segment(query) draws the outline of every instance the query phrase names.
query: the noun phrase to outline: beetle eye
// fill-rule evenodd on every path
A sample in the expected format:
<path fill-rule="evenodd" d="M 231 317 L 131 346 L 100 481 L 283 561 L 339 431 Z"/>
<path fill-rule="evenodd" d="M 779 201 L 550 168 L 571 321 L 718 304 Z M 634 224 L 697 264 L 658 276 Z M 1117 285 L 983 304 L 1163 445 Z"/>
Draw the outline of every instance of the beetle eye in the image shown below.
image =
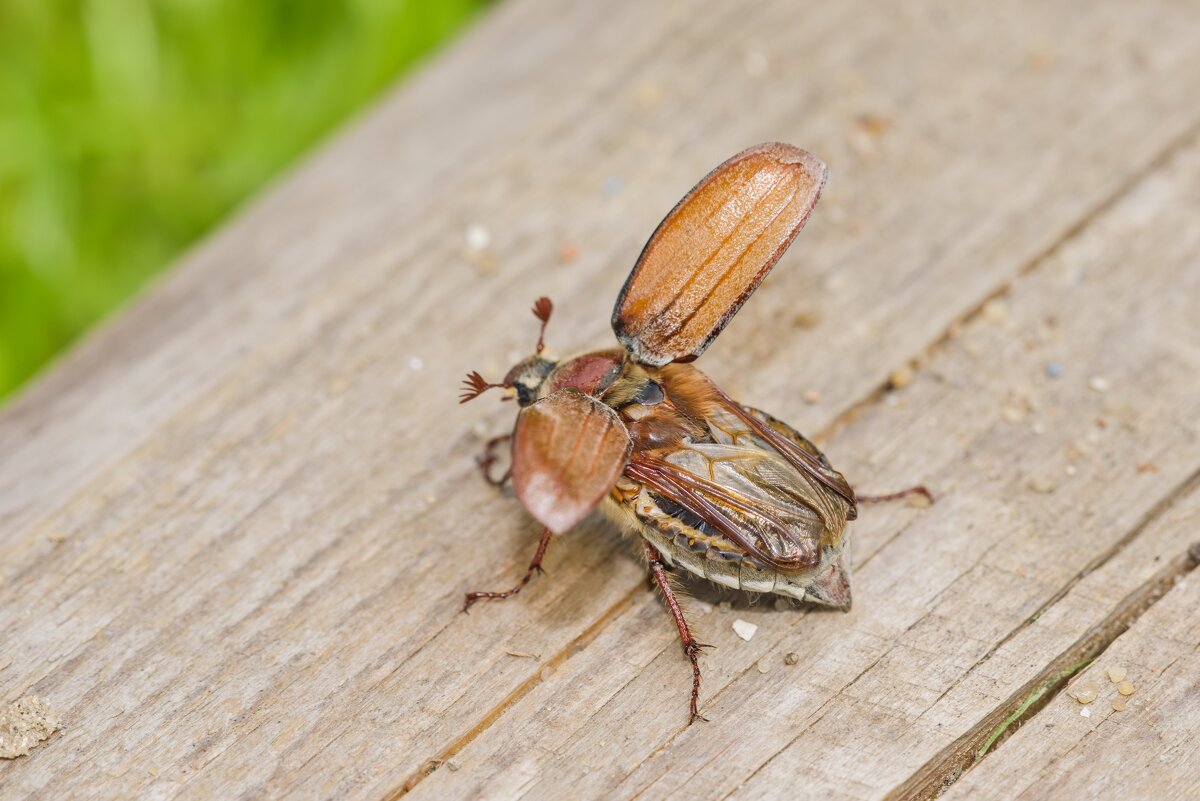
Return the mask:
<path fill-rule="evenodd" d="M 514 387 L 517 393 L 517 399 L 520 406 L 523 407 L 527 406 L 532 402 L 533 394 L 531 390 L 525 385 L 521 383 L 516 383 Z"/>
<path fill-rule="evenodd" d="M 665 396 L 661 385 L 654 380 L 648 380 L 638 391 L 634 398 L 634 402 L 647 406 L 652 406 L 662 402 Z"/>

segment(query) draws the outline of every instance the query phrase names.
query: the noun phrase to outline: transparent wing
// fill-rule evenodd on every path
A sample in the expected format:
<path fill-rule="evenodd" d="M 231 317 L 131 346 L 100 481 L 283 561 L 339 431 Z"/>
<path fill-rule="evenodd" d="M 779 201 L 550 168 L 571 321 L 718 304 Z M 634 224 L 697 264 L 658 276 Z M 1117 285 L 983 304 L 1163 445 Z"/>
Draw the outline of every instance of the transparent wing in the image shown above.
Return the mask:
<path fill-rule="evenodd" d="M 721 411 L 712 416 L 718 420 L 729 420 L 730 431 L 738 431 L 738 423 L 745 428 L 746 434 L 763 447 L 773 450 L 798 471 L 805 482 L 816 491 L 818 483 L 828 491 L 820 494 L 820 510 L 828 521 L 840 514 L 848 520 L 857 519 L 856 494 L 842 474 L 833 468 L 813 444 L 789 426 L 762 412 L 736 403 L 714 384 L 714 389 L 724 404 Z"/>
<path fill-rule="evenodd" d="M 670 365 L 652 373 L 665 389 L 667 400 L 631 424 L 636 446 L 624 473 L 670 503 L 660 507 L 694 527 L 700 523 L 706 533 L 721 535 L 761 563 L 789 571 L 811 567 L 820 559 L 820 547 L 839 542 L 847 520 L 854 517 L 854 493 L 842 475 L 832 468 L 815 446 L 788 426 L 763 413 L 737 404 L 709 379 L 689 365 Z"/>
<path fill-rule="evenodd" d="M 754 291 L 804 225 L 819 196 L 826 177 L 826 166 L 809 152 L 783 143 L 768 143 L 745 150 L 717 167 L 686 195 L 664 219 L 649 240 L 618 297 L 611 322 L 617 337 L 637 362 L 659 367 L 673 361 L 690 361 L 701 354 Z"/>
<path fill-rule="evenodd" d="M 666 460 L 636 453 L 626 469 L 626 474 L 681 509 L 710 530 L 723 535 L 761 563 L 794 570 L 813 566 L 819 561 L 820 547 L 826 527 L 805 496 L 805 488 L 789 465 L 768 452 L 755 448 L 706 444 L 689 444 L 676 449 Z"/>
<path fill-rule="evenodd" d="M 572 389 L 562 389 L 523 409 L 518 417 L 513 440 L 512 480 L 514 489 L 523 506 L 537 519 L 556 533 L 565 532 L 585 517 L 610 490 L 624 467 L 631 448 L 631 442 L 625 427 L 613 410 L 591 397 Z"/>

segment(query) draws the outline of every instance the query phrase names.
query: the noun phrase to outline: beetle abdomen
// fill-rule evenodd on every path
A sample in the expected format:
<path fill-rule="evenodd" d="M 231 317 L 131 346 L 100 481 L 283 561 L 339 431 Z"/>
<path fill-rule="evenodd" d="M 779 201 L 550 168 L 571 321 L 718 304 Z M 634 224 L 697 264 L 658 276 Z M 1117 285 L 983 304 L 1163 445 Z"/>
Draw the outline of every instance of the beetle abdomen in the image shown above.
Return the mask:
<path fill-rule="evenodd" d="M 755 593 L 775 593 L 799 599 L 805 599 L 804 582 L 791 581 L 772 568 L 759 566 L 722 536 L 690 525 L 679 517 L 669 514 L 649 492 L 643 488 L 632 497 L 616 498 L 618 506 L 642 537 L 655 547 L 667 562 L 697 576 L 727 587 Z"/>

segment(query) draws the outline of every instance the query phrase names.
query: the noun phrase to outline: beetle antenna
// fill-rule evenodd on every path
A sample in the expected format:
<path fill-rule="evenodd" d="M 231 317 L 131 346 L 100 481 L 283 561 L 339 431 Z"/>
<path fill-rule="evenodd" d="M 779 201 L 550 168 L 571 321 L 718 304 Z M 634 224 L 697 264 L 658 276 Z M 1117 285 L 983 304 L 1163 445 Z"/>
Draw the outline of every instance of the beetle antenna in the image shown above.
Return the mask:
<path fill-rule="evenodd" d="M 553 303 L 549 298 L 544 296 L 537 299 L 532 307 L 532 311 L 535 317 L 542 322 L 536 348 L 536 353 L 539 354 L 544 350 L 544 336 L 545 330 L 553 310 Z"/>
<path fill-rule="evenodd" d="M 471 371 L 464 380 L 460 395 L 459 404 L 464 403 L 477 397 L 490 388 L 499 388 L 504 386 L 503 384 L 487 382 L 477 371 Z"/>

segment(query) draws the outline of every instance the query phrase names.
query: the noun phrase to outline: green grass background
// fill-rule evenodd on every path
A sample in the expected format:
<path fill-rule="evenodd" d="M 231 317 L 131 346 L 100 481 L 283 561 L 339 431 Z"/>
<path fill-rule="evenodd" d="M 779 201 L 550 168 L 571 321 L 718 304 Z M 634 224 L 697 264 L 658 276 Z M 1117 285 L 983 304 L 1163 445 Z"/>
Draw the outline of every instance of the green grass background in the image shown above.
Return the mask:
<path fill-rule="evenodd" d="M 19 0 L 0 0 L 0 401 L 71 341 L 127 298 L 191 242 L 218 223 L 225 214 L 467 21 L 486 0 Z"/>

